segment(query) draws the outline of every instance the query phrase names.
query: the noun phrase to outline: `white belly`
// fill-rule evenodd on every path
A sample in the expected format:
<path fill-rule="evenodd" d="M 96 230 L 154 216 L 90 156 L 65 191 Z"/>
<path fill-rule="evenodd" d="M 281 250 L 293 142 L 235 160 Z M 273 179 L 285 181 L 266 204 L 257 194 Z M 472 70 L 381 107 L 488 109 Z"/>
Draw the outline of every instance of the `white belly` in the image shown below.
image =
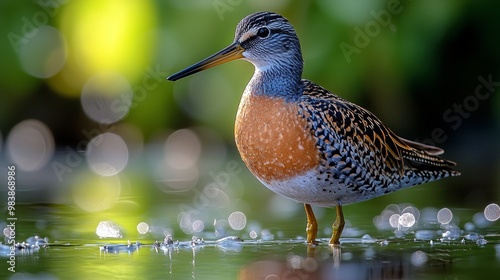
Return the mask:
<path fill-rule="evenodd" d="M 348 186 L 344 183 L 336 181 L 324 181 L 322 176 L 318 176 L 317 170 L 310 170 L 297 177 L 281 180 L 266 181 L 259 179 L 262 184 L 272 191 L 286 198 L 302 203 L 325 207 L 333 207 L 339 204 L 345 205 L 362 201 L 368 200 L 372 198 L 386 194 L 385 192 L 364 191 L 354 190 L 351 185 Z M 389 188 L 396 188 L 397 186 L 390 185 Z"/>
<path fill-rule="evenodd" d="M 337 205 L 339 201 L 343 204 L 348 203 L 346 199 L 349 195 L 344 186 L 339 185 L 335 186 L 330 182 L 321 182 L 318 178 L 316 170 L 310 170 L 303 174 L 295 177 L 282 180 L 275 180 L 267 182 L 262 180 L 259 181 L 272 191 L 280 195 L 295 201 L 324 207 L 332 207 Z"/>

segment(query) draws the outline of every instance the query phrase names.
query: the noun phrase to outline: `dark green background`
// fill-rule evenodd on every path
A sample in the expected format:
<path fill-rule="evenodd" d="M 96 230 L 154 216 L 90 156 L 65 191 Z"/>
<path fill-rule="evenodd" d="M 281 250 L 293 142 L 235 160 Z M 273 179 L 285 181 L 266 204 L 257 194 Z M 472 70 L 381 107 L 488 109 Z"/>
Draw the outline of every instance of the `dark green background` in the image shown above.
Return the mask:
<path fill-rule="evenodd" d="M 37 212 L 23 211 L 27 231 L 19 230 L 19 240 L 37 233 L 52 239 L 94 239 L 97 222 L 111 219 L 125 228 L 126 238 L 162 238 L 159 233 L 141 237 L 134 228 L 141 221 L 169 228 L 178 239 L 190 239 L 191 234 L 182 232 L 178 223 L 179 212 L 192 210 L 204 212 L 205 232 L 213 232 L 212 220 L 226 219 L 232 211 L 243 211 L 249 222 L 276 232 L 284 225 L 283 239 L 304 235 L 305 217 L 299 205 L 284 209 L 272 208 L 274 194 L 261 185 L 245 168 L 236 151 L 233 138 L 234 118 L 242 91 L 252 75 L 253 67 L 247 62 L 239 61 L 215 68 L 174 83 L 163 78 L 196 62 L 232 43 L 236 23 L 247 14 L 262 10 L 272 10 L 285 16 L 295 27 L 300 39 L 305 63 L 303 76 L 320 84 L 331 91 L 372 111 L 397 134 L 409 139 L 437 145 L 446 150 L 445 157 L 456 162 L 462 177 L 443 180 L 345 207 L 346 218 L 363 230 L 377 234 L 371 219 L 389 204 L 409 203 L 419 207 L 448 208 L 459 211 L 482 212 L 485 206 L 499 201 L 500 135 L 500 69 L 499 4 L 495 1 L 437 1 L 425 0 L 403 1 L 230 1 L 226 0 L 194 1 L 142 1 L 147 8 L 137 16 L 130 12 L 117 29 L 134 36 L 113 47 L 120 56 L 114 70 L 120 72 L 121 67 L 130 85 L 141 85 L 149 69 L 157 69 L 156 86 L 144 95 L 135 92 L 134 106 L 116 126 L 131 125 L 144 141 L 140 149 L 131 151 L 127 167 L 119 175 L 122 189 L 118 200 L 105 211 L 87 212 L 75 206 L 73 195 L 74 184 L 93 184 L 94 177 L 84 160 L 61 180 L 57 180 L 51 165 L 54 161 L 64 162 L 68 147 L 83 156 L 85 144 L 89 141 L 83 131 L 105 131 L 110 127 L 104 127 L 88 118 L 82 109 L 78 87 L 68 93 L 62 91 L 60 72 L 47 79 L 32 77 L 23 70 L 9 34 L 22 34 L 26 18 L 32 22 L 35 14 L 50 5 L 51 1 L 1 1 L 0 8 L 0 179 L 5 180 L 6 166 L 13 163 L 6 149 L 6 140 L 12 128 L 25 119 L 35 119 L 44 123 L 54 135 L 56 153 L 42 170 L 18 173 L 17 202 L 25 204 L 41 204 L 58 214 L 45 219 L 45 227 L 35 227 Z M 167 191 L 154 175 L 156 153 L 171 132 L 188 127 L 197 132 L 201 143 L 201 156 L 197 163 L 198 180 L 192 189 L 181 192 Z M 96 42 L 74 40 L 76 21 L 83 14 L 98 15 L 102 5 L 76 0 L 66 1 L 48 17 L 47 24 L 61 30 L 67 42 L 68 59 L 79 59 L 77 49 Z M 195 201 L 206 185 L 215 182 L 211 174 L 224 172 L 228 163 L 234 161 L 240 169 L 225 188 L 230 203 L 206 208 Z M 112 24 L 125 4 L 118 1 L 101 1 L 116 6 L 115 12 L 100 16 Z M 328 228 L 334 217 L 334 210 L 319 211 L 321 228 Z M 482 80 L 493 80 L 490 90 L 475 92 Z M 457 221 L 460 226 L 471 219 L 471 213 Z M 97 22 L 95 32 L 109 30 Z M 1 205 L 5 205 L 6 190 L 0 193 Z M 62 212 L 67 222 L 53 221 Z M 354 52 L 347 56 L 343 49 L 348 48 Z M 81 80 L 84 75 L 64 78 Z M 125 27 L 146 29 L 120 30 Z M 126 65 L 137 65 L 131 71 Z"/>

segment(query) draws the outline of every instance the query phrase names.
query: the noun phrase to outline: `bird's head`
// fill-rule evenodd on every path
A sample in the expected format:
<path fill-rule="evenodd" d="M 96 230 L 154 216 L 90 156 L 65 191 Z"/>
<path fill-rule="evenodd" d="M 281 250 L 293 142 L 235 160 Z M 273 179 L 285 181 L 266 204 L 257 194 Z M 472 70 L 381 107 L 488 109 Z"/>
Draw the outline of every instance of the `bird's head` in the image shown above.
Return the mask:
<path fill-rule="evenodd" d="M 235 33 L 235 37 L 234 42 L 222 50 L 199 62 L 179 72 L 168 77 L 167 79 L 174 81 L 206 69 L 237 59 L 245 59 L 255 65 L 257 71 L 265 72 L 271 70 L 285 70 L 290 69 L 301 74 L 303 64 L 299 40 L 294 29 L 287 19 L 280 15 L 272 12 L 257 12 L 242 19 L 237 26 Z"/>

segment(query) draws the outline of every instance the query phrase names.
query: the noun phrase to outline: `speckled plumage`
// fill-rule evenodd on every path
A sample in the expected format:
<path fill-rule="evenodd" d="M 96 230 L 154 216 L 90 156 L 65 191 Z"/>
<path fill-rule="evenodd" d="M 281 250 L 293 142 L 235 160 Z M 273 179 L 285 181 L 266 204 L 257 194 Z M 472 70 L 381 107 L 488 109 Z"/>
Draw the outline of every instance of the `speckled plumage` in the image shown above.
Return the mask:
<path fill-rule="evenodd" d="M 442 159 L 434 154 L 441 152 L 436 148 L 414 143 L 398 136 L 380 122 L 376 116 L 362 107 L 341 98 L 307 80 L 302 80 L 303 90 L 303 95 L 299 102 L 301 110 L 298 114 L 308 120 L 310 132 L 315 140 L 320 156 L 320 163 L 318 169 L 318 181 L 324 181 L 335 187 L 324 186 L 322 190 L 326 193 L 335 193 L 335 189 L 347 189 L 347 195 L 342 195 L 336 199 L 343 204 L 353 203 L 389 193 L 399 189 L 459 174 L 449 168 L 456 163 Z"/>
<path fill-rule="evenodd" d="M 460 174 L 450 168 L 456 163 L 438 157 L 444 150 L 404 139 L 393 133 L 371 112 L 332 93 L 318 85 L 301 78 L 303 65 L 299 40 L 291 24 L 282 16 L 269 12 L 259 12 L 243 18 L 236 28 L 235 41 L 228 47 L 190 67 L 171 76 L 168 80 L 175 80 L 232 60 L 241 58 L 250 61 L 255 67 L 255 71 L 242 96 L 235 123 L 235 140 L 242 159 L 252 173 L 269 189 L 288 198 L 304 203 L 307 219 L 307 243 L 315 243 L 317 224 L 311 205 L 336 207 L 338 217 L 333 225 L 333 233 L 330 243 L 337 245 L 344 225 L 342 205 L 366 200 L 404 188 Z"/>

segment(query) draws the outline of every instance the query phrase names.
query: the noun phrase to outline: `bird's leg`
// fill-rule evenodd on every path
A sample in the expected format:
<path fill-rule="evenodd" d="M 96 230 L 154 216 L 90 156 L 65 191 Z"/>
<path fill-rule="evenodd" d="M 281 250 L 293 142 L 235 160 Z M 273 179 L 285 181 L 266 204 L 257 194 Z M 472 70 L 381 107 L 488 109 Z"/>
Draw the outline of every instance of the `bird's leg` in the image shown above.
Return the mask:
<path fill-rule="evenodd" d="M 331 239 L 329 243 L 332 244 L 340 244 L 339 240 L 345 224 L 345 222 L 343 214 L 342 206 L 339 202 L 336 208 L 336 219 L 332 226 L 333 231 Z"/>
<path fill-rule="evenodd" d="M 306 232 L 307 236 L 307 243 L 310 244 L 317 244 L 316 240 L 317 232 L 318 225 L 313 211 L 311 205 L 307 204 L 304 204 L 307 220 Z"/>

